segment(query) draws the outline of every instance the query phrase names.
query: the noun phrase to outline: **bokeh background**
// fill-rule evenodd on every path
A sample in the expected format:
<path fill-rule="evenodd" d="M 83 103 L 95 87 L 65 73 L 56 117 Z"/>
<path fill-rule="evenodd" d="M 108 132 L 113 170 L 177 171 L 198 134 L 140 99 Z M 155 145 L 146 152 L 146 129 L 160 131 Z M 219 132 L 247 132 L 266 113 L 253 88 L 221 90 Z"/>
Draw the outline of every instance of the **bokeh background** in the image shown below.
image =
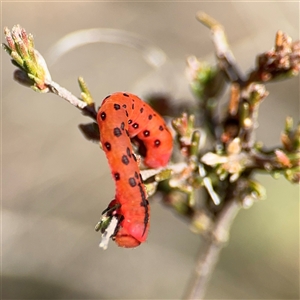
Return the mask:
<path fill-rule="evenodd" d="M 1 87 L 2 123 L 2 299 L 180 299 L 184 293 L 194 267 L 197 254 L 204 242 L 189 230 L 188 226 L 155 199 L 152 204 L 151 229 L 148 242 L 134 250 L 119 249 L 113 242 L 105 252 L 97 248 L 101 236 L 93 230 L 102 212 L 114 195 L 114 187 L 104 154 L 97 145 L 85 140 L 76 125 L 90 121 L 70 105 L 54 95 L 41 95 L 17 84 L 12 77 L 15 67 L 11 65 L 7 54 L 1 51 L 2 65 Z M 192 99 L 184 74 L 186 56 L 193 54 L 213 62 L 213 48 L 209 30 L 196 21 L 195 14 L 201 9 L 224 24 L 233 51 L 242 69 L 249 70 L 254 64 L 256 54 L 272 48 L 276 31 L 282 29 L 294 39 L 299 39 L 299 3 L 294 2 L 125 2 L 1 2 L 1 28 L 20 24 L 34 35 L 37 49 L 47 58 L 52 54 L 48 52 L 56 42 L 71 32 L 92 28 L 111 28 L 128 31 L 147 39 L 166 54 L 168 60 L 158 69 L 148 65 L 139 51 L 129 47 L 105 43 L 92 44 L 77 48 L 55 60 L 49 67 L 54 80 L 78 96 L 77 76 L 81 75 L 85 78 L 98 104 L 108 93 L 125 90 L 142 95 L 155 91 L 170 93 L 174 99 Z M 249 209 L 240 212 L 232 228 L 230 243 L 223 251 L 207 291 L 206 299 L 299 299 L 299 189 L 282 178 L 276 180 L 267 176 L 257 175 L 257 179 L 267 188 L 268 198 Z M 261 106 L 257 138 L 269 146 L 280 144 L 280 131 L 288 114 L 299 121 L 299 78 L 267 85 L 270 95 Z"/>

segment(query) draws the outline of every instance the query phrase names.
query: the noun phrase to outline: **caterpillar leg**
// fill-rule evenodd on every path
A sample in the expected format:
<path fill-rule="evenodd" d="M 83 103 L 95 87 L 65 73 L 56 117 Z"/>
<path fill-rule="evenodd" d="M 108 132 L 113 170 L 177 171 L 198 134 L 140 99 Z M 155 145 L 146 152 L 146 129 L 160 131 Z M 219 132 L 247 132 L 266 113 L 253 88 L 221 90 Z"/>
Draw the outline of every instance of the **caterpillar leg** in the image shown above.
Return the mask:
<path fill-rule="evenodd" d="M 104 211 L 103 211 L 101 219 L 96 225 L 95 228 L 96 231 L 100 231 L 102 233 L 101 240 L 99 247 L 107 250 L 109 239 L 111 238 L 116 242 L 119 247 L 132 248 L 139 246 L 141 242 L 132 235 L 127 229 L 122 226 L 122 224 L 124 217 L 120 212 L 121 204 L 114 199 Z"/>
<path fill-rule="evenodd" d="M 117 233 L 120 225 L 119 225 L 122 219 L 123 219 L 122 216 L 118 216 L 117 211 L 120 207 L 121 205 L 114 200 L 113 200 L 106 209 L 102 212 L 102 216 L 100 221 L 97 223 L 95 227 L 95 231 L 99 231 L 102 233 L 101 240 L 99 247 L 105 249 L 103 250 L 107 249 L 108 245 L 109 239 L 114 237 Z"/>

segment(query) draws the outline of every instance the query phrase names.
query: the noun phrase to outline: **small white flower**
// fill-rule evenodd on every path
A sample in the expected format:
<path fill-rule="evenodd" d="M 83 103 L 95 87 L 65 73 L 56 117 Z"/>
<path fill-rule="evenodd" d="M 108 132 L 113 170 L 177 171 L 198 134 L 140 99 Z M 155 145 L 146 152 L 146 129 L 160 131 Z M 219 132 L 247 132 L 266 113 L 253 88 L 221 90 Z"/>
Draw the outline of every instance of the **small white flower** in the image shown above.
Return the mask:
<path fill-rule="evenodd" d="M 205 154 L 200 160 L 205 164 L 211 166 L 215 166 L 219 165 L 217 172 L 220 176 L 220 180 L 224 180 L 229 172 L 230 176 L 230 181 L 232 182 L 236 181 L 239 177 L 241 173 L 245 168 L 248 163 L 249 159 L 249 155 L 245 152 L 240 151 L 242 150 L 241 143 L 239 138 L 235 138 L 235 139 L 231 141 L 228 145 L 227 150 L 228 155 L 220 155 L 210 152 Z"/>
<path fill-rule="evenodd" d="M 202 162 L 207 165 L 214 166 L 218 164 L 222 164 L 228 162 L 228 157 L 224 156 L 221 156 L 217 154 L 210 152 L 209 152 L 205 154 L 201 159 Z"/>

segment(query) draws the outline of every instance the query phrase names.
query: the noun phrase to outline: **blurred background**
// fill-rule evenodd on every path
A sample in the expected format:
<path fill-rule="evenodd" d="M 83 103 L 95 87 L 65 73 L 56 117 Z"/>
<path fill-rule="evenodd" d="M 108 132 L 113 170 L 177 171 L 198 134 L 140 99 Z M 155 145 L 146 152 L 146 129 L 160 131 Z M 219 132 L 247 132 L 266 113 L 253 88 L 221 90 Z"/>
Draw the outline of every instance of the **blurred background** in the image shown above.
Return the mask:
<path fill-rule="evenodd" d="M 95 233 L 94 228 L 103 210 L 114 196 L 114 186 L 104 154 L 97 145 L 85 140 L 76 125 L 89 122 L 78 110 L 54 95 L 41 95 L 17 84 L 12 77 L 14 69 L 7 54 L 1 51 L 2 63 L 2 273 L 2 299 L 180 299 L 184 293 L 194 267 L 197 254 L 203 245 L 201 238 L 191 232 L 184 222 L 154 199 L 151 208 L 151 231 L 147 242 L 136 249 L 131 250 L 118 248 L 112 241 L 106 251 L 99 250 L 100 233 Z M 255 55 L 273 47 L 276 30 L 281 29 L 295 39 L 299 39 L 299 3 L 285 2 L 248 3 L 244 2 L 95 2 L 2 2 L 1 27 L 19 24 L 34 35 L 36 48 L 51 62 L 49 66 L 53 79 L 78 96 L 77 76 L 84 77 L 98 105 L 108 93 L 127 90 L 142 96 L 152 92 L 170 93 L 174 99 L 193 99 L 184 76 L 185 60 L 189 54 L 213 62 L 213 47 L 208 29 L 195 20 L 195 13 L 200 10 L 205 11 L 224 25 L 231 47 L 242 70 L 246 71 L 255 65 Z M 258 174 L 256 178 L 266 187 L 268 198 L 249 209 L 240 212 L 233 226 L 229 244 L 223 251 L 207 291 L 206 299 L 299 299 L 299 188 L 290 184 L 283 178 L 277 180 Z M 267 146 L 278 145 L 287 114 L 299 121 L 299 78 L 294 79 L 267 85 L 270 95 L 261 106 L 257 136 Z M 146 62 L 140 50 L 121 45 L 106 43 L 87 44 L 55 58 L 50 50 L 66 34 L 92 28 L 109 28 L 127 31 L 148 40 L 151 45 L 160 49 L 166 59 L 159 68 Z"/>

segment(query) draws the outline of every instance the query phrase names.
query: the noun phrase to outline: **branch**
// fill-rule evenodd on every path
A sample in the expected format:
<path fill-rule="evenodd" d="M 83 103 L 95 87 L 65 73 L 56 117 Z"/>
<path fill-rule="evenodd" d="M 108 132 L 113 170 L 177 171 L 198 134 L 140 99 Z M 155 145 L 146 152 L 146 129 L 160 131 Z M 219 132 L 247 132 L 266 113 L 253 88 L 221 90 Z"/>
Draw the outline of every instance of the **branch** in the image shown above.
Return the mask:
<path fill-rule="evenodd" d="M 19 69 L 15 71 L 14 76 L 15 80 L 24 85 L 30 87 L 37 92 L 46 93 L 54 93 L 82 111 L 82 113 L 89 116 L 96 121 L 96 114 L 95 106 L 87 87 L 82 78 L 79 78 L 79 84 L 82 91 L 81 95 L 83 100 L 79 99 L 70 92 L 52 80 L 51 76 L 44 58 L 34 47 L 34 43 L 32 35 L 26 33 L 25 29 L 18 25 L 13 27 L 12 32 L 7 28 L 4 29 L 4 33 L 8 44 L 2 44 L 3 48 L 12 58 L 12 63 L 18 67 Z"/>
<path fill-rule="evenodd" d="M 81 100 L 75 96 L 69 91 L 53 81 L 45 81 L 47 87 L 49 88 L 50 92 L 54 93 L 74 106 L 80 109 L 84 115 L 90 116 L 93 120 L 97 120 L 97 113 L 93 104 L 91 105 Z"/>
<path fill-rule="evenodd" d="M 226 203 L 217 219 L 212 233 L 207 241 L 205 252 L 201 249 L 199 253 L 194 272 L 189 288 L 185 297 L 183 298 L 189 300 L 194 299 L 201 300 L 204 296 L 210 279 L 213 272 L 215 268 L 216 263 L 218 262 L 221 251 L 227 243 L 231 226 L 241 206 L 236 199 L 232 199 Z"/>

